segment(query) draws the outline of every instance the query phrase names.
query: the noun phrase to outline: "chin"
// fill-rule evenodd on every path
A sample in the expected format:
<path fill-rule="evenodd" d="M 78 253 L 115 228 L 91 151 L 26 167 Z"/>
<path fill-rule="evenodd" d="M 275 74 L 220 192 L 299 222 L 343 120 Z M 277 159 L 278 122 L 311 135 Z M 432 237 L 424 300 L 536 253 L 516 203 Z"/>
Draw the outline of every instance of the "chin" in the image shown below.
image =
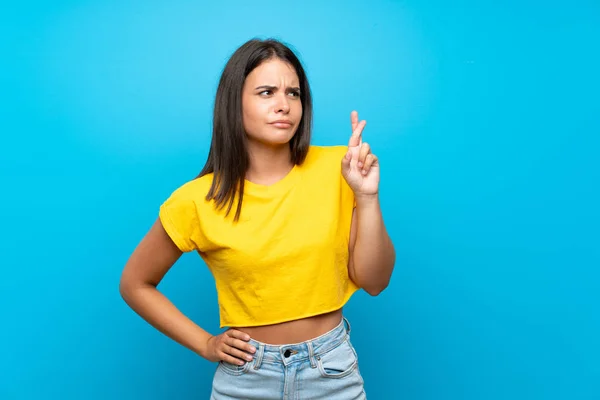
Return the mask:
<path fill-rule="evenodd" d="M 265 135 L 257 140 L 264 144 L 272 146 L 277 146 L 281 145 L 288 144 L 294 136 L 294 134 L 283 132 L 277 132 L 279 133 Z"/>
<path fill-rule="evenodd" d="M 262 142 L 267 145 L 272 146 L 281 146 L 285 145 L 289 143 L 293 136 L 288 136 L 290 137 L 280 138 L 271 138 L 263 140 Z"/>
<path fill-rule="evenodd" d="M 272 147 L 277 147 L 285 145 L 289 143 L 296 133 L 297 127 L 293 129 L 265 129 L 260 131 L 253 134 L 247 134 L 249 140 L 262 145 Z"/>

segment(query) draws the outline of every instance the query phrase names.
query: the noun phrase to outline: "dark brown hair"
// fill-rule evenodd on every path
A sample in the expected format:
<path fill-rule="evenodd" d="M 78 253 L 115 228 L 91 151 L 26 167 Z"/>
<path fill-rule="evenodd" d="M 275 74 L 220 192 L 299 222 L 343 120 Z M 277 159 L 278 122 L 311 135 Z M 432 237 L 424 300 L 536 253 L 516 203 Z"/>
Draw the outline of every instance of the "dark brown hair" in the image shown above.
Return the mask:
<path fill-rule="evenodd" d="M 206 163 L 198 177 L 214 172 L 212 184 L 206 197 L 207 201 L 215 199 L 216 207 L 221 208 L 227 205 L 227 214 L 229 214 L 237 194 L 239 199 L 234 220 L 238 221 L 241 211 L 245 176 L 249 163 L 246 134 L 243 123 L 242 104 L 242 92 L 246 77 L 257 67 L 266 61 L 277 58 L 293 66 L 299 79 L 300 89 L 300 96 L 303 112 L 301 121 L 293 137 L 289 143 L 291 151 L 291 161 L 297 165 L 302 164 L 308 152 L 311 138 L 312 118 L 312 101 L 309 84 L 304 70 L 298 58 L 290 48 L 278 40 L 272 39 L 261 40 L 253 39 L 245 43 L 234 52 L 225 66 L 220 79 L 215 99 L 213 117 L 213 129 L 211 145 Z"/>

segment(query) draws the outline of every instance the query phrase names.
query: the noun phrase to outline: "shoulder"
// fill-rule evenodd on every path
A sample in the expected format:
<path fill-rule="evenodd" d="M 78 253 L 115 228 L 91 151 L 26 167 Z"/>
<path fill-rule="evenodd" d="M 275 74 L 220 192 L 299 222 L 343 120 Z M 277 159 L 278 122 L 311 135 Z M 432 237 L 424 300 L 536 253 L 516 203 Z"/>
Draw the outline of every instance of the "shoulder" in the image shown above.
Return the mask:
<path fill-rule="evenodd" d="M 160 206 L 159 215 L 162 225 L 169 236 L 181 251 L 186 252 L 196 249 L 201 249 L 205 244 L 201 230 L 199 215 L 204 213 L 207 203 L 206 196 L 212 182 L 212 176 L 207 175 L 190 180 L 176 188 Z"/>
<path fill-rule="evenodd" d="M 307 182 L 318 182 L 327 185 L 328 182 L 335 187 L 341 179 L 342 175 L 341 170 L 341 163 L 348 150 L 347 146 L 342 145 L 324 146 L 320 146 L 312 145 L 302 166 L 305 178 Z"/>
<path fill-rule="evenodd" d="M 311 145 L 305 161 L 305 163 L 309 164 L 316 164 L 336 162 L 341 163 L 342 158 L 343 158 L 348 150 L 347 146 L 343 145 L 321 146 L 315 145 Z"/>
<path fill-rule="evenodd" d="M 199 177 L 195 178 L 182 184 L 174 189 L 170 195 L 169 200 L 197 202 L 201 203 L 205 201 L 206 196 L 212 184 L 213 175 L 212 173 Z"/>

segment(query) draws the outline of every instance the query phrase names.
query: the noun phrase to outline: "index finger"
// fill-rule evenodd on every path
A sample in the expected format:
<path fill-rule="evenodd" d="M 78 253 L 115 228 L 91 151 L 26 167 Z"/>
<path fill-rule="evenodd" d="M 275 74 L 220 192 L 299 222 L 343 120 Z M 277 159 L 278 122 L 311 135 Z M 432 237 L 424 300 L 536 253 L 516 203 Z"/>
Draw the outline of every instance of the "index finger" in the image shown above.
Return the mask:
<path fill-rule="evenodd" d="M 229 329 L 227 332 L 228 336 L 246 341 L 248 341 L 250 340 L 250 336 L 247 334 L 241 331 L 234 329 Z"/>
<path fill-rule="evenodd" d="M 356 127 L 353 131 L 348 144 L 349 147 L 354 147 L 362 145 L 362 132 L 366 124 L 366 120 L 363 120 L 358 123 Z"/>
<path fill-rule="evenodd" d="M 358 123 L 358 112 L 356 111 L 352 111 L 351 114 L 351 128 L 353 132 L 355 130 Z"/>

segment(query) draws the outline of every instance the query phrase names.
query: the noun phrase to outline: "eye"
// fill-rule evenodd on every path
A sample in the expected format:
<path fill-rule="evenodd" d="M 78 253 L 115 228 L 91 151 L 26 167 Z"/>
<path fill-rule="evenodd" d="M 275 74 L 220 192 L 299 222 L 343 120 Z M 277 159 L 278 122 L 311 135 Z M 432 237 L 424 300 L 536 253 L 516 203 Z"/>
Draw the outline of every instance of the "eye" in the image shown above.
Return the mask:
<path fill-rule="evenodd" d="M 291 91 L 289 94 L 293 97 L 300 97 L 300 92 L 298 91 Z"/>
<path fill-rule="evenodd" d="M 267 95 L 272 94 L 272 91 L 270 90 L 265 90 L 261 92 L 259 92 L 259 95 L 265 95 L 265 94 Z"/>

